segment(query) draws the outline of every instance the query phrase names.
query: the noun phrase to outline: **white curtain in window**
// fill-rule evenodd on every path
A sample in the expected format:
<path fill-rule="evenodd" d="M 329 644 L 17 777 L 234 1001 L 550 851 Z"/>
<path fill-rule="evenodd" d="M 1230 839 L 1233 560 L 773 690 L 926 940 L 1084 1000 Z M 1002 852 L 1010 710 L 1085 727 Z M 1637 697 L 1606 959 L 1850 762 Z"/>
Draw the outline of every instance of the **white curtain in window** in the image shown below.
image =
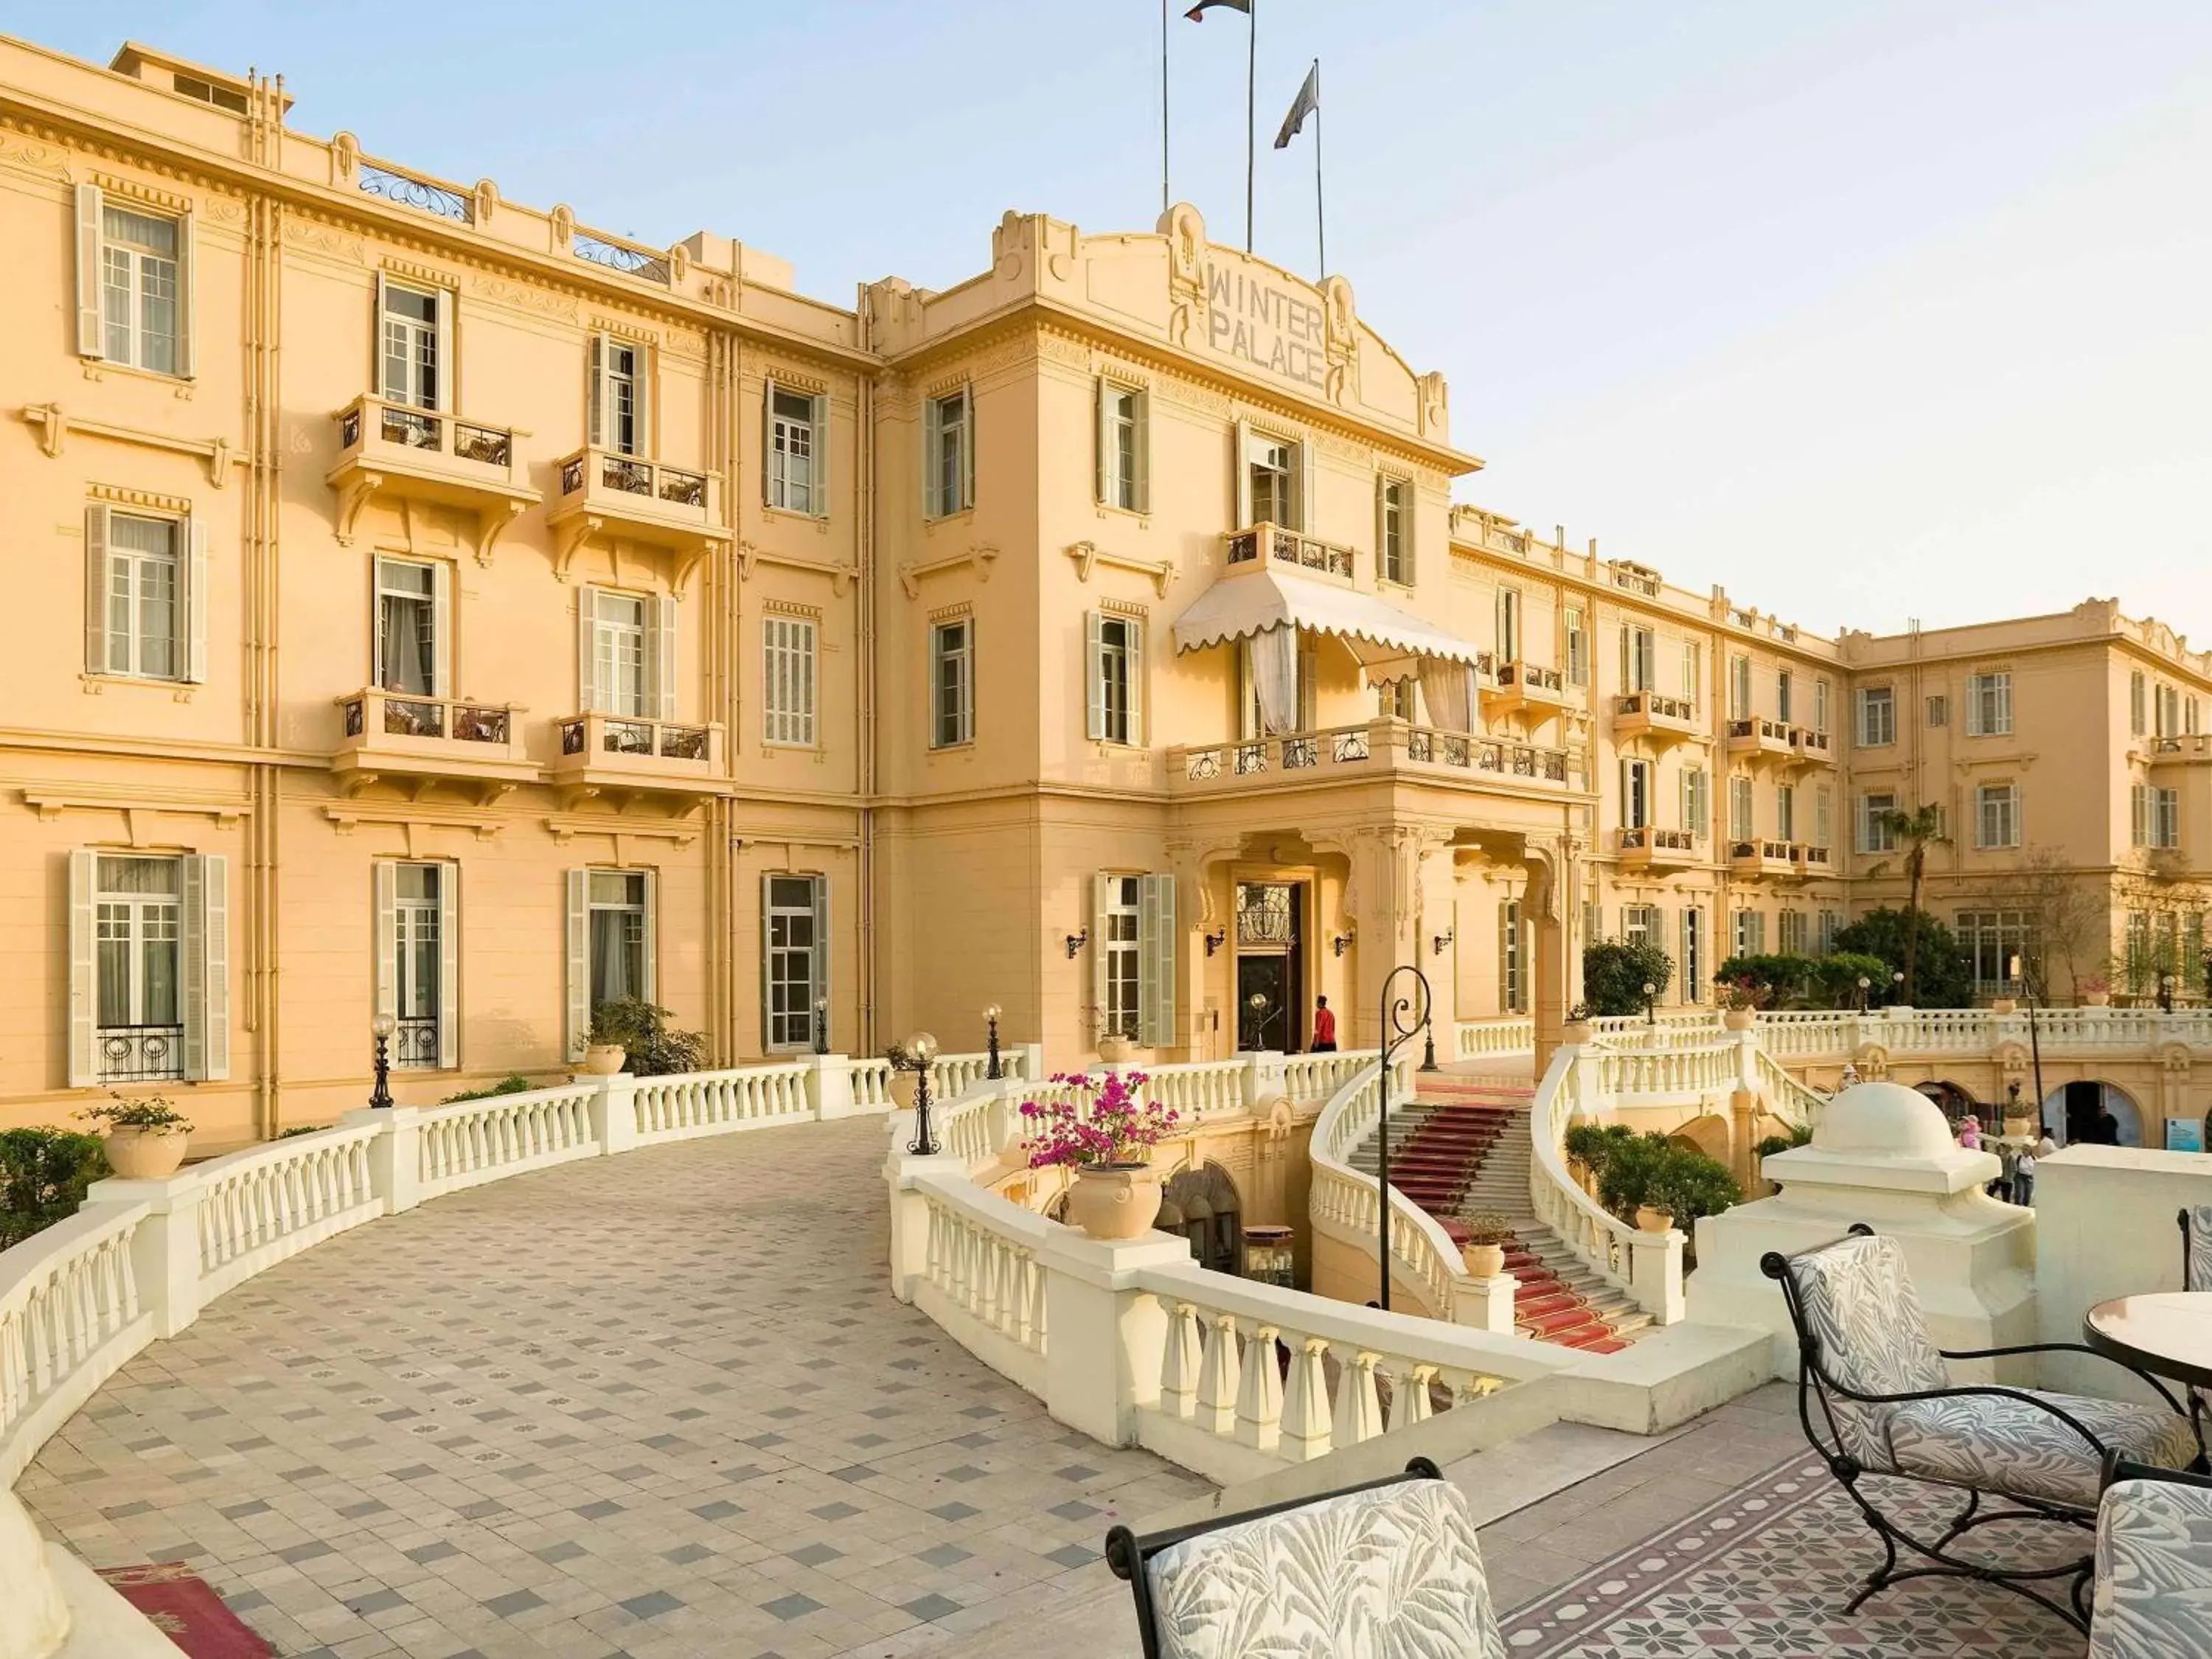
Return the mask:
<path fill-rule="evenodd" d="M 1422 695 L 1431 724 L 1439 729 L 1460 733 L 1473 731 L 1474 703 L 1474 671 L 1468 664 L 1425 655 L 1420 659 L 1420 682 Z"/>
<path fill-rule="evenodd" d="M 1299 712 L 1297 675 L 1298 654 L 1297 631 L 1294 626 L 1282 625 L 1262 631 L 1251 638 L 1249 651 L 1254 690 L 1265 733 L 1273 735 L 1297 730 Z"/>

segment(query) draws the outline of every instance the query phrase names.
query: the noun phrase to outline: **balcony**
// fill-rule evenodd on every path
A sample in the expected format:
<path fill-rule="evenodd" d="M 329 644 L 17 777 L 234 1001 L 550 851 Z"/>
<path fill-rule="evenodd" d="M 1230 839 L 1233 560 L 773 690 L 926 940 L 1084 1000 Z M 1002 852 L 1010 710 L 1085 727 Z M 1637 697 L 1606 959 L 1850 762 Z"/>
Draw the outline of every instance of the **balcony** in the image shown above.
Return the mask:
<path fill-rule="evenodd" d="M 337 540 L 350 545 L 359 517 L 371 501 L 399 501 L 459 510 L 476 519 L 476 556 L 486 564 L 502 531 L 542 496 L 526 483 L 520 440 L 525 434 L 363 395 L 337 414 L 340 456 L 325 479 L 339 494 Z"/>
<path fill-rule="evenodd" d="M 1265 560 L 1268 563 L 1291 566 L 1304 571 L 1336 578 L 1349 585 L 1352 582 L 1357 555 L 1352 549 L 1328 542 L 1270 523 L 1264 522 L 1231 532 L 1224 538 L 1225 563 L 1231 568 Z"/>
<path fill-rule="evenodd" d="M 1747 756 L 1754 761 L 1796 758 L 1799 753 L 1791 726 L 1761 717 L 1732 719 L 1728 722 L 1726 748 L 1729 756 Z"/>
<path fill-rule="evenodd" d="M 1832 856 L 1832 849 L 1826 845 L 1799 844 L 1797 849 L 1802 873 L 1808 877 L 1832 875 L 1838 873 Z"/>
<path fill-rule="evenodd" d="M 1616 848 L 1620 864 L 1625 871 L 1657 871 L 1690 868 L 1700 863 L 1696 837 L 1689 830 L 1644 827 L 1620 829 L 1616 833 Z"/>
<path fill-rule="evenodd" d="M 1613 726 L 1616 740 L 1641 737 L 1665 745 L 1701 736 L 1695 706 L 1691 701 L 1645 690 L 1617 696 Z"/>
<path fill-rule="evenodd" d="M 1515 714 L 1531 720 L 1552 718 L 1568 705 L 1568 691 L 1561 671 L 1514 659 L 1498 665 L 1492 678 L 1480 688 L 1486 714 Z"/>
<path fill-rule="evenodd" d="M 688 805 L 705 797 L 732 793 L 725 774 L 724 728 L 719 724 L 695 725 L 587 712 L 558 721 L 558 755 L 549 775 L 569 806 L 594 797 L 607 797 L 620 805 L 633 798 L 657 796 Z"/>
<path fill-rule="evenodd" d="M 1729 864 L 1731 873 L 1741 876 L 1794 878 L 1803 873 L 1800 848 L 1792 842 L 1759 838 L 1734 840 L 1730 842 Z"/>
<path fill-rule="evenodd" d="M 1391 720 L 1363 725 L 1208 746 L 1173 747 L 1168 753 L 1170 793 L 1178 795 L 1200 795 L 1382 780 L 1492 784 L 1562 792 L 1579 782 L 1580 764 L 1567 750 L 1415 726 Z"/>
<path fill-rule="evenodd" d="M 422 696 L 369 688 L 336 700 L 342 713 L 342 737 L 330 764 L 343 793 L 354 798 L 379 782 L 394 785 L 417 799 L 441 783 L 448 784 L 487 805 L 521 784 L 538 781 L 539 769 L 528 755 L 520 718 L 525 709 L 472 700 Z"/>
<path fill-rule="evenodd" d="M 1829 733 L 1799 726 L 1793 732 L 1796 755 L 1800 760 L 1810 764 L 1830 765 L 1835 764 L 1832 741 Z"/>
<path fill-rule="evenodd" d="M 564 580 L 578 550 L 589 539 L 607 538 L 659 550 L 670 556 L 672 586 L 680 592 L 695 566 L 718 544 L 728 541 L 732 533 L 724 521 L 719 476 L 588 447 L 563 458 L 557 465 L 559 495 L 547 521 L 556 533 L 556 570 Z"/>
<path fill-rule="evenodd" d="M 2180 736 L 2152 736 L 2140 740 L 2144 757 L 2153 769 L 2212 762 L 2212 736 L 2192 733 Z"/>

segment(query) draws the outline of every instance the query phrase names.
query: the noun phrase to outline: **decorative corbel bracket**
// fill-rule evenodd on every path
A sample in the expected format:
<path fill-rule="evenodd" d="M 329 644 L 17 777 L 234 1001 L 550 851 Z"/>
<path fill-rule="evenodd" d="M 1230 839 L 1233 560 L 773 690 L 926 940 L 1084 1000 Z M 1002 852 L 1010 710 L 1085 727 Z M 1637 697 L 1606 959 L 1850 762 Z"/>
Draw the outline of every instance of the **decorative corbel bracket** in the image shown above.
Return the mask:
<path fill-rule="evenodd" d="M 604 529 L 605 520 L 599 515 L 582 514 L 565 525 L 559 530 L 555 553 L 555 574 L 557 580 L 566 583 L 573 561 L 583 543 Z"/>
<path fill-rule="evenodd" d="M 479 513 L 479 538 L 475 556 L 479 567 L 489 568 L 492 562 L 495 547 L 506 531 L 516 522 L 526 510 L 526 503 L 517 501 L 506 501 L 503 514 L 495 509 L 487 509 Z"/>
<path fill-rule="evenodd" d="M 739 541 L 736 550 L 738 580 L 749 583 L 754 577 L 756 565 L 769 564 L 826 575 L 830 580 L 836 598 L 842 599 L 858 574 L 851 568 L 822 561 L 809 560 L 765 550 L 750 542 Z"/>
<path fill-rule="evenodd" d="M 343 486 L 340 500 L 336 538 L 341 546 L 351 546 L 359 516 L 369 500 L 382 486 L 384 479 L 380 473 L 363 471 L 358 473 Z"/>
<path fill-rule="evenodd" d="M 970 565 L 975 569 L 977 582 L 988 582 L 991 565 L 1000 555 L 996 546 L 977 544 L 965 550 L 927 562 L 901 563 L 897 574 L 909 600 L 919 598 L 921 579 Z"/>
<path fill-rule="evenodd" d="M 1152 582 L 1157 597 L 1164 599 L 1174 570 L 1172 561 L 1143 561 L 1097 548 L 1095 543 L 1086 540 L 1072 544 L 1062 550 L 1075 562 L 1079 581 L 1089 584 L 1094 566 L 1102 565 L 1125 569 L 1146 576 Z"/>

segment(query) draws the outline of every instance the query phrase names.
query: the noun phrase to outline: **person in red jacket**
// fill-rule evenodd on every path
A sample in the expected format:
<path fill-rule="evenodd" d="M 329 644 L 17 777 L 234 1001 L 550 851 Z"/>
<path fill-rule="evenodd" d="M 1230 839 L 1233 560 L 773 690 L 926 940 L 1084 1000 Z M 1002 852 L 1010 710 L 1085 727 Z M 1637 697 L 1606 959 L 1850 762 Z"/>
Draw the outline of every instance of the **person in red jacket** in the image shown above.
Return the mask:
<path fill-rule="evenodd" d="M 1330 1010 L 1325 995 L 1316 995 L 1313 1024 L 1313 1039 L 1310 1051 L 1316 1053 L 1337 1051 L 1335 1017 Z"/>

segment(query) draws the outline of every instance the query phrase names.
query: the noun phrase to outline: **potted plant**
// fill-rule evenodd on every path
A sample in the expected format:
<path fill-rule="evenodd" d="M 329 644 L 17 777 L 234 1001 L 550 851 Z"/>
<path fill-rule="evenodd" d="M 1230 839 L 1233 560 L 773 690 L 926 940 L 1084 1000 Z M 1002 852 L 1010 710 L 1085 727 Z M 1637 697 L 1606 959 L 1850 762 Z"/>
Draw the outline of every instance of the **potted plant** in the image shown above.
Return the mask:
<path fill-rule="evenodd" d="M 1716 983 L 1714 997 L 1723 1013 L 1723 1028 L 1731 1031 L 1748 1031 L 1755 1025 L 1757 1010 L 1769 1000 L 1769 990 L 1747 975 Z"/>
<path fill-rule="evenodd" d="M 129 1099 L 116 1097 L 112 1103 L 89 1109 L 80 1115 L 106 1127 L 106 1155 L 118 1178 L 137 1180 L 162 1179 L 174 1173 L 182 1163 L 192 1125 L 164 1097 L 150 1096 Z"/>
<path fill-rule="evenodd" d="M 1097 1050 L 1102 1064 L 1109 1066 L 1121 1066 L 1128 1064 L 1134 1059 L 1137 1047 L 1133 1034 L 1125 1029 L 1103 1031 L 1098 1041 Z"/>
<path fill-rule="evenodd" d="M 1498 1277 L 1504 1269 L 1504 1246 L 1514 1236 L 1508 1219 L 1498 1213 L 1481 1212 L 1467 1218 L 1467 1237 L 1461 1249 L 1467 1272 L 1476 1279 L 1487 1279 Z"/>
<path fill-rule="evenodd" d="M 1613 1138 L 1598 1168 L 1599 1201 L 1604 1208 L 1619 1217 L 1634 1217 L 1645 1205 L 1667 1144 L 1663 1136 L 1655 1133 L 1624 1133 Z"/>
<path fill-rule="evenodd" d="M 1566 1011 L 1560 1038 L 1563 1046 L 1581 1046 L 1590 1042 L 1592 1036 L 1590 1006 L 1586 1001 L 1574 1004 Z"/>
<path fill-rule="evenodd" d="M 1099 1079 L 1079 1073 L 1057 1074 L 1052 1081 L 1068 1086 L 1069 1092 L 1051 1102 L 1026 1101 L 1018 1109 L 1026 1127 L 1030 1168 L 1061 1167 L 1073 1172 L 1066 1213 L 1070 1223 L 1093 1238 L 1117 1241 L 1136 1238 L 1149 1231 L 1161 1207 L 1161 1181 L 1146 1156 L 1176 1125 L 1175 1110 L 1140 1097 L 1148 1078 L 1139 1071 L 1111 1071 Z"/>
<path fill-rule="evenodd" d="M 675 1029 L 672 1012 L 641 997 L 623 996 L 608 1000 L 594 1011 L 591 1031 L 591 1043 L 613 1048 L 613 1064 L 593 1066 L 591 1049 L 587 1048 L 585 1069 L 604 1075 L 626 1069 L 638 1077 L 660 1076 L 698 1071 L 704 1059 L 706 1042 L 703 1034 Z"/>
<path fill-rule="evenodd" d="M 580 1070 L 587 1075 L 607 1076 L 621 1073 L 627 1056 L 625 1048 L 615 1034 L 615 1023 L 610 1017 L 612 1001 L 593 1009 Z"/>
<path fill-rule="evenodd" d="M 2093 975 L 2081 981 L 2079 987 L 2081 1000 L 2083 1006 L 2094 1007 L 2108 1007 L 2112 1000 L 2109 983 L 2103 976 Z"/>
<path fill-rule="evenodd" d="M 884 1058 L 890 1067 L 889 1091 L 894 1103 L 899 1109 L 910 1110 L 915 1107 L 923 1068 L 900 1042 L 892 1042 L 884 1049 Z"/>

